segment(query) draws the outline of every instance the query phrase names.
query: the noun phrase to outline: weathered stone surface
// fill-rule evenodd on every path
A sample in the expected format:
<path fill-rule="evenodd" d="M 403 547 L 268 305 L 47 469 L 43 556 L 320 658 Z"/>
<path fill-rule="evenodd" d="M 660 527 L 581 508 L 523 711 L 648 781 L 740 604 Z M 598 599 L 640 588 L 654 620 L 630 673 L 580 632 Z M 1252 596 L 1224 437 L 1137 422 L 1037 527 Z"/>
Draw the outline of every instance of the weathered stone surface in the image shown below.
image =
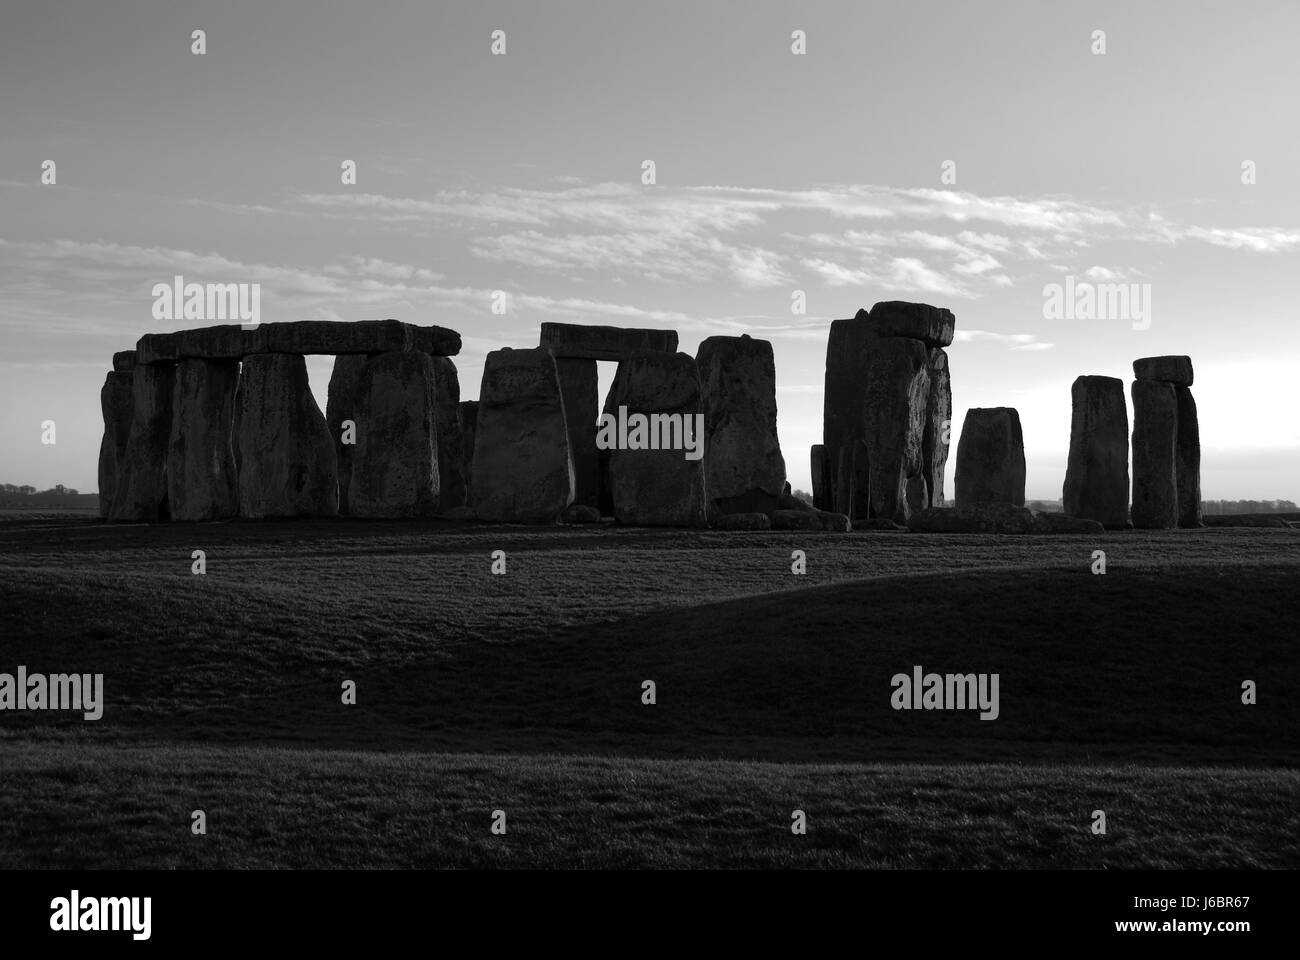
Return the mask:
<path fill-rule="evenodd" d="M 556 363 L 565 412 L 575 477 L 575 504 L 596 507 L 598 503 L 600 481 L 599 472 L 600 468 L 596 437 L 600 408 L 597 361 L 586 359 L 559 358 Z"/>
<path fill-rule="evenodd" d="M 602 519 L 599 511 L 593 506 L 575 503 L 566 508 L 562 513 L 560 519 L 562 523 L 572 525 L 598 524 Z"/>
<path fill-rule="evenodd" d="M 472 501 L 478 518 L 498 522 L 553 523 L 574 498 L 574 473 L 555 359 L 546 347 L 522 350 L 498 349 L 487 354 L 480 393 L 472 472 Z"/>
<path fill-rule="evenodd" d="M 949 346 L 953 342 L 955 330 L 955 317 L 950 310 L 925 304 L 899 301 L 878 302 L 870 309 L 870 316 L 876 322 L 877 332 L 880 336 L 893 337 L 904 337 L 923 341 L 928 348 L 941 348 Z"/>
<path fill-rule="evenodd" d="M 475 520 L 476 516 L 471 506 L 463 506 L 449 509 L 449 510 L 440 512 L 440 518 L 446 520 L 460 521 L 462 522 Z"/>
<path fill-rule="evenodd" d="M 238 476 L 233 450 L 233 422 L 240 363 L 232 360 L 216 361 L 188 359 L 177 364 L 173 396 L 167 472 L 169 511 L 171 520 L 200 522 L 233 518 L 238 513 Z"/>
<path fill-rule="evenodd" d="M 112 367 L 114 372 L 130 372 L 136 366 L 137 360 L 137 355 L 135 350 L 114 352 L 112 359 Z"/>
<path fill-rule="evenodd" d="M 362 367 L 356 390 L 357 441 L 352 453 L 349 507 L 352 516 L 372 518 L 407 518 L 432 516 L 438 509 L 440 488 L 436 419 L 437 411 L 434 359 L 421 352 L 388 352 L 370 358 Z"/>
<path fill-rule="evenodd" d="M 253 518 L 337 515 L 338 506 L 337 458 L 326 421 L 311 393 L 304 356 L 284 354 L 259 354 L 248 357 L 243 364 L 238 392 L 236 443 L 238 447 L 240 516 Z"/>
<path fill-rule="evenodd" d="M 465 466 L 464 437 L 459 415 L 460 393 L 458 374 L 454 361 L 447 357 L 432 357 L 435 380 L 436 410 L 435 423 L 439 473 L 439 509 L 443 512 L 468 503 L 468 489 Z"/>
<path fill-rule="evenodd" d="M 786 510 L 798 510 L 806 512 L 813 512 L 818 509 L 814 506 L 788 492 L 783 492 L 776 500 L 776 504 L 775 509 Z M 769 513 L 772 511 L 764 511 Z"/>
<path fill-rule="evenodd" d="M 558 358 L 620 361 L 642 352 L 677 353 L 678 336 L 677 331 L 545 322 L 541 324 L 540 345 L 547 348 Z"/>
<path fill-rule="evenodd" d="M 851 525 L 848 517 L 840 513 L 822 511 L 778 510 L 770 514 L 771 529 L 776 530 L 802 530 L 836 532 L 849 532 Z"/>
<path fill-rule="evenodd" d="M 235 324 L 216 325 L 163 334 L 146 334 L 137 341 L 136 359 L 141 365 L 191 358 L 206 359 L 237 359 L 265 353 L 359 355 L 416 350 L 436 356 L 455 356 L 461 349 L 460 333 L 437 326 L 418 326 L 391 320 L 343 322 L 327 321 L 300 321 L 262 324 L 247 329 Z"/>
<path fill-rule="evenodd" d="M 1133 361 L 1134 378 L 1141 380 L 1152 380 L 1172 383 L 1184 386 L 1191 386 L 1193 382 L 1193 369 L 1190 357 L 1183 355 L 1164 356 L 1143 358 Z"/>
<path fill-rule="evenodd" d="M 614 517 L 623 524 L 695 527 L 707 525 L 706 478 L 703 459 L 687 459 L 684 449 L 610 449 L 608 473 Z M 698 432 L 703 403 L 696 361 L 685 353 L 640 353 L 620 363 L 605 404 L 604 413 L 619 419 L 622 406 L 629 418 L 638 413 L 650 417 L 661 414 L 665 422 L 677 422 L 677 439 L 683 442 L 689 430 L 697 451 L 704 439 Z"/>
<path fill-rule="evenodd" d="M 928 351 L 927 364 L 929 384 L 922 440 L 922 476 L 924 483 L 921 508 L 945 505 L 944 486 L 946 465 L 949 453 L 949 441 L 952 411 L 950 374 L 947 354 L 942 348 L 933 347 Z"/>
<path fill-rule="evenodd" d="M 1131 387 L 1134 412 L 1132 443 L 1133 484 L 1131 517 L 1133 526 L 1144 529 L 1164 529 L 1177 527 L 1179 518 L 1179 504 L 1177 479 L 1178 399 L 1174 384 L 1153 380 L 1135 380 Z"/>
<path fill-rule="evenodd" d="M 461 401 L 458 406 L 458 420 L 462 434 L 463 456 L 463 473 L 465 478 L 467 503 L 473 505 L 472 492 L 473 488 L 472 471 L 477 429 L 478 401 Z"/>
<path fill-rule="evenodd" d="M 133 415 L 133 373 L 129 370 L 115 370 L 108 374 L 101 390 L 101 409 L 104 425 L 98 464 L 99 508 L 101 517 L 109 518 L 117 485 L 120 466 L 126 462 L 126 451 Z"/>
<path fill-rule="evenodd" d="M 878 336 L 874 319 L 861 309 L 854 318 L 833 321 L 828 341 L 824 417 L 824 452 L 835 466 L 831 499 L 837 511 L 844 512 L 854 521 L 877 515 L 903 521 L 921 496 L 922 450 L 926 410 L 929 396 L 928 351 L 921 341 L 911 338 Z M 861 513 L 862 484 L 849 482 L 855 469 L 860 473 L 862 456 L 854 450 L 857 440 L 866 443 L 868 513 Z"/>
<path fill-rule="evenodd" d="M 828 496 L 831 486 L 830 467 L 825 454 L 825 446 L 821 444 L 813 444 L 810 449 L 810 463 L 814 502 L 814 506 L 824 510 L 829 508 Z"/>
<path fill-rule="evenodd" d="M 1063 491 L 1063 506 L 1066 513 L 1076 517 L 1094 520 L 1111 527 L 1125 527 L 1129 525 L 1128 500 L 1130 485 L 1128 462 L 1129 441 L 1127 409 L 1123 382 L 1116 378 L 1101 376 L 1079 376 L 1072 385 L 1072 417 L 1069 456 Z"/>
<path fill-rule="evenodd" d="M 1203 526 L 1200 481 L 1200 467 L 1201 455 L 1197 409 L 1193 395 L 1188 387 L 1179 384 L 1175 386 L 1178 414 L 1176 460 L 1179 527 L 1195 528 Z"/>
<path fill-rule="evenodd" d="M 972 408 L 967 411 L 958 446 L 955 479 L 955 499 L 958 507 L 984 502 L 1003 503 L 1023 507 L 1026 472 L 1022 431 L 1018 412 L 1013 408 Z"/>
<path fill-rule="evenodd" d="M 1023 534 L 1045 531 L 1031 510 L 1020 505 L 996 501 L 981 501 L 965 504 L 959 499 L 956 508 L 931 508 L 921 511 L 909 518 L 908 529 L 914 532 L 931 533 L 978 533 Z M 961 489 L 958 485 L 958 498 Z"/>
<path fill-rule="evenodd" d="M 350 490 L 353 454 L 357 432 L 357 392 L 362 370 L 368 360 L 365 355 L 338 355 L 335 360 L 328 387 L 326 415 L 327 426 L 335 448 L 339 493 L 339 514 L 350 515 Z M 350 429 L 344 426 L 350 422 Z"/>
<path fill-rule="evenodd" d="M 726 531 L 743 531 L 766 530 L 771 529 L 771 521 L 768 514 L 760 512 L 751 512 L 747 513 L 723 514 L 716 517 L 713 524 L 715 529 Z"/>
<path fill-rule="evenodd" d="M 704 404 L 706 485 L 711 511 L 724 512 L 767 512 L 775 508 L 785 480 L 785 467 L 777 432 L 776 375 L 772 343 L 747 336 L 737 337 L 715 336 L 702 341 L 696 356 Z"/>
<path fill-rule="evenodd" d="M 175 365 L 158 364 L 148 367 L 137 367 L 132 376 L 132 412 L 131 425 L 124 455 L 118 466 L 118 477 L 109 519 L 121 521 L 153 521 L 169 519 L 167 495 L 167 468 L 175 372 Z"/>

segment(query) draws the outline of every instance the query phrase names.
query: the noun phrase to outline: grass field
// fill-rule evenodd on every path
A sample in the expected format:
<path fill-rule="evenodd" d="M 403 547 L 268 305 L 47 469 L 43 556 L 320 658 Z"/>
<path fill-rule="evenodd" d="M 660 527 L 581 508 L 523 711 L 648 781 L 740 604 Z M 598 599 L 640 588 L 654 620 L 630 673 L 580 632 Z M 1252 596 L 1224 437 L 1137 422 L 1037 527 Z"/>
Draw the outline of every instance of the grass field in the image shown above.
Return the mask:
<path fill-rule="evenodd" d="M 57 713 L 0 712 L 0 865 L 15 866 L 1215 866 L 1300 866 L 1300 720 L 1297 633 L 1300 531 L 1267 527 L 1032 537 L 702 532 L 351 522 L 129 526 L 29 518 L 0 521 L 0 670 L 103 672 L 107 705 L 99 723 Z M 982 722 L 974 712 L 892 711 L 889 678 L 918 664 L 938 672 L 999 673 L 1000 718 Z M 203 807 L 213 826 L 202 841 L 189 835 L 188 810 Z M 488 815 L 507 808 L 509 837 L 491 836 Z M 809 812 L 808 836 L 790 835 L 793 808 Z M 1092 836 L 1089 815 L 1107 809 L 1109 835 Z M 340 703 L 341 681 L 357 682 L 357 705 Z M 1240 703 L 1244 679 L 1258 683 L 1258 704 Z M 791 551 L 806 552 L 807 575 L 791 574 Z M 506 551 L 507 574 L 491 575 L 492 551 Z M 205 551 L 207 574 L 191 574 L 192 550 Z M 657 704 L 641 703 L 642 681 L 656 682 Z M 1107 575 L 1090 573 L 1096 549 L 1106 551 Z"/>

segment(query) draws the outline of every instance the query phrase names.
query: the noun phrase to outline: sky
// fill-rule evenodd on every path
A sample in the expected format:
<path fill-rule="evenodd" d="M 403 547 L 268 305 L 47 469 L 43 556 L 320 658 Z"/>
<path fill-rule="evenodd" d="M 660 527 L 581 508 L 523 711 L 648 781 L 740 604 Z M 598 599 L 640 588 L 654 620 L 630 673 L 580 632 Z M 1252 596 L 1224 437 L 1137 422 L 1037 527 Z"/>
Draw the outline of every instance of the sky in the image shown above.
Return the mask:
<path fill-rule="evenodd" d="M 1293 416 L 1300 350 L 1295 314 L 1300 268 L 1300 130 L 1295 122 L 1300 4 L 1101 3 L 627 2 L 35 2 L 7 0 L 0 56 L 0 481 L 94 490 L 100 435 L 99 391 L 112 356 L 143 335 L 196 325 L 153 319 L 153 286 L 178 274 L 195 283 L 260 283 L 262 321 L 395 318 L 459 330 L 461 399 L 475 399 L 489 349 L 535 346 L 542 321 L 673 328 L 690 354 L 706 336 L 751 334 L 774 344 L 779 431 L 791 485 L 810 490 L 809 445 L 820 442 L 826 342 L 830 321 L 882 300 L 925 301 L 954 311 L 958 338 L 949 349 L 956 439 L 968 407 L 1016 406 L 1024 426 L 1029 499 L 1059 499 L 1070 437 L 1070 383 L 1084 373 L 1131 379 L 1134 358 L 1172 353 L 1192 356 L 1203 449 L 1202 492 L 1207 499 L 1300 499 L 1300 428 Z M 1132 284 L 1149 295 L 1150 317 L 1049 317 L 1045 287 L 1072 282 Z M 313 388 L 322 407 L 332 359 L 308 358 Z M 42 443 L 44 421 L 56 421 L 56 443 Z M 493 292 L 505 292 L 506 314 L 492 313 Z M 343 184 L 344 161 L 356 163 L 356 183 Z M 491 52 L 495 30 L 504 31 L 505 54 Z M 192 53 L 197 29 L 205 31 L 206 53 Z M 41 183 L 45 161 L 54 161 L 55 183 Z"/>

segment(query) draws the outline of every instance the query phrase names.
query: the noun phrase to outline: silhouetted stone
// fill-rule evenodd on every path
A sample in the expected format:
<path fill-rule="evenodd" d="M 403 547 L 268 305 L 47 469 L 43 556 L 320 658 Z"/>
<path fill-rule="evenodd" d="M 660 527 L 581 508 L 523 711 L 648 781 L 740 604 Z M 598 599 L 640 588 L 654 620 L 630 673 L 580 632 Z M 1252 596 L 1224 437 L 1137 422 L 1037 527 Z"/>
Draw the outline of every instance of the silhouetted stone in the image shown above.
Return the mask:
<path fill-rule="evenodd" d="M 1190 357 L 1183 355 L 1171 355 L 1138 359 L 1133 362 L 1133 368 L 1136 379 L 1167 382 L 1184 386 L 1191 386 L 1193 382 L 1193 369 Z"/>
<path fill-rule="evenodd" d="M 225 324 L 179 331 L 172 335 L 177 359 L 240 360 L 251 352 L 264 352 L 250 350 L 253 331 L 247 331 L 238 324 Z"/>
<path fill-rule="evenodd" d="M 814 502 L 816 508 L 826 510 L 831 505 L 828 501 L 829 491 L 832 485 L 830 477 L 830 466 L 825 455 L 825 446 L 821 444 L 813 444 L 810 449 L 810 463 Z"/>
<path fill-rule="evenodd" d="M 597 422 L 600 412 L 597 362 L 593 360 L 563 358 L 555 360 L 562 394 L 575 477 L 575 504 L 596 507 L 599 495 L 599 458 L 596 443 Z"/>
<path fill-rule="evenodd" d="M 806 512 L 813 512 L 818 509 L 814 506 L 788 492 L 784 492 L 777 498 L 775 509 L 784 510 L 798 510 Z M 769 513 L 772 511 L 764 511 Z"/>
<path fill-rule="evenodd" d="M 771 522 L 768 514 L 760 512 L 750 512 L 746 513 L 723 514 L 716 517 L 713 524 L 714 529 L 725 531 L 756 531 L 767 530 L 771 528 Z"/>
<path fill-rule="evenodd" d="M 888 518 L 871 518 L 863 522 L 855 525 L 855 530 L 888 531 L 906 531 L 908 528 Z"/>
<path fill-rule="evenodd" d="M 223 324 L 163 334 L 147 334 L 138 339 L 136 351 L 138 364 L 149 364 L 187 359 L 237 359 L 266 353 L 346 355 L 418 351 L 437 356 L 453 356 L 461 351 L 460 333 L 438 326 L 418 326 L 393 320 L 351 322 L 305 321 L 261 324 L 249 329 L 235 324 Z"/>
<path fill-rule="evenodd" d="M 121 466 L 125 463 L 133 413 L 133 373 L 129 370 L 115 370 L 108 373 L 101 391 L 101 409 L 104 425 L 98 464 L 99 508 L 101 517 L 106 518 L 110 516 Z"/>
<path fill-rule="evenodd" d="M 478 401 L 461 401 L 458 406 L 458 420 L 462 434 L 463 456 L 463 472 L 465 478 L 467 503 L 473 505 L 472 492 L 473 488 L 472 473 L 477 427 Z"/>
<path fill-rule="evenodd" d="M 335 449 L 339 491 L 339 513 L 345 515 L 351 513 L 349 491 L 351 481 L 352 457 L 355 446 L 357 429 L 357 388 L 367 357 L 363 355 L 336 355 L 328 387 L 326 414 L 327 426 Z M 345 423 L 351 423 L 351 430 L 346 430 Z M 345 443 L 345 438 L 352 442 Z"/>
<path fill-rule="evenodd" d="M 200 522 L 233 518 L 238 512 L 238 477 L 234 456 L 232 435 L 236 393 L 240 375 L 240 363 L 232 360 L 216 361 L 188 359 L 177 364 L 173 396 L 167 472 L 169 511 L 171 520 Z"/>
<path fill-rule="evenodd" d="M 851 525 L 848 517 L 840 513 L 822 511 L 778 510 L 770 514 L 771 529 L 776 530 L 801 530 L 835 532 L 849 532 Z"/>
<path fill-rule="evenodd" d="M 437 403 L 434 360 L 428 354 L 417 352 L 387 352 L 371 358 L 362 367 L 356 389 L 357 441 L 352 453 L 349 505 L 352 516 L 374 518 L 411 518 L 432 516 L 438 509 L 440 485 L 436 423 Z"/>
<path fill-rule="evenodd" d="M 944 505 L 944 481 L 949 448 L 948 436 L 950 432 L 951 410 L 951 389 L 948 356 L 942 348 L 935 347 L 928 350 L 927 365 L 929 384 L 922 441 L 922 473 L 924 484 L 921 508 Z"/>
<path fill-rule="evenodd" d="M 745 512 L 767 512 L 775 508 L 785 480 L 785 467 L 777 432 L 776 373 L 771 342 L 752 338 L 718 336 L 704 339 L 696 354 L 704 405 L 706 486 L 711 509 L 722 513 Z"/>
<path fill-rule="evenodd" d="M 621 361 L 641 352 L 677 353 L 678 338 L 677 331 L 545 322 L 541 326 L 540 345 L 549 349 L 556 358 Z"/>
<path fill-rule="evenodd" d="M 966 504 L 959 499 L 956 508 L 931 508 L 921 511 L 909 518 L 908 529 L 914 532 L 929 533 L 972 533 L 1025 534 L 1045 531 L 1031 510 L 1023 506 L 999 501 L 978 501 Z M 958 497 L 962 496 L 958 485 Z"/>
<path fill-rule="evenodd" d="M 1129 438 L 1127 409 L 1123 382 L 1116 378 L 1101 376 L 1079 376 L 1072 385 L 1072 417 L 1069 456 L 1063 491 L 1063 506 L 1066 513 L 1076 517 L 1094 520 L 1111 527 L 1128 527 L 1128 498 L 1130 486 L 1128 463 Z"/>
<path fill-rule="evenodd" d="M 337 458 L 326 421 L 311 393 L 304 356 L 285 354 L 261 354 L 248 357 L 243 364 L 237 403 L 240 516 L 258 518 L 337 515 L 338 506 Z"/>
<path fill-rule="evenodd" d="M 828 339 L 824 420 L 825 454 L 835 466 L 831 502 L 854 521 L 875 515 L 904 520 L 913 506 L 909 502 L 909 486 L 913 504 L 924 496 L 918 493 L 918 478 L 923 480 L 922 447 L 929 392 L 928 351 L 919 339 L 878 336 L 874 319 L 861 309 L 854 318 L 833 321 Z M 860 499 L 862 483 L 851 483 L 855 462 L 863 459 L 853 450 L 856 441 L 865 442 L 867 455 L 869 511 L 866 515 L 853 503 L 855 492 Z"/>
<path fill-rule="evenodd" d="M 1046 511 L 1031 510 L 1040 532 L 1049 533 L 1074 534 L 1100 534 L 1106 532 L 1103 524 L 1096 520 L 1076 517 L 1061 513 Z"/>
<path fill-rule="evenodd" d="M 1022 431 L 1018 412 L 1012 408 L 972 408 L 967 412 L 958 446 L 955 479 L 955 498 L 958 508 L 983 502 L 1003 503 L 1023 507 L 1026 473 Z"/>
<path fill-rule="evenodd" d="M 135 350 L 114 352 L 112 359 L 112 368 L 114 372 L 130 372 L 135 368 L 137 361 L 136 359 L 137 355 Z"/>
<path fill-rule="evenodd" d="M 553 523 L 574 498 L 573 465 L 567 437 L 567 427 L 554 356 L 544 347 L 521 350 L 502 349 L 490 352 L 486 358 L 480 394 L 472 471 L 472 503 L 480 520 L 523 523 Z"/>
<path fill-rule="evenodd" d="M 610 449 L 609 477 L 614 517 L 623 524 L 695 527 L 707 525 L 704 459 L 687 459 L 684 449 Z M 698 416 L 704 409 L 695 359 L 684 353 L 642 353 L 620 362 L 603 411 L 617 419 L 623 406 L 629 419 L 639 413 L 653 421 L 649 433 L 658 434 L 653 423 L 678 424 L 674 440 L 683 444 L 689 435 L 696 450 L 703 450 L 704 437 L 699 434 Z"/>
<path fill-rule="evenodd" d="M 459 506 L 465 506 L 468 501 L 468 486 L 465 464 L 464 437 L 459 415 L 460 393 L 458 374 L 454 361 L 446 357 L 432 357 L 437 404 L 435 422 L 439 476 L 439 510 L 444 512 Z"/>
<path fill-rule="evenodd" d="M 598 524 L 601 520 L 600 512 L 592 506 L 575 503 L 566 508 L 562 513 L 560 519 L 562 523 L 572 525 Z"/>
<path fill-rule="evenodd" d="M 1134 411 L 1132 442 L 1133 487 L 1131 517 L 1134 527 L 1146 529 L 1164 529 L 1177 527 L 1179 518 L 1179 503 L 1177 478 L 1178 399 L 1174 384 L 1152 380 L 1135 380 L 1131 387 Z"/>
<path fill-rule="evenodd" d="M 870 316 L 875 323 L 878 335 L 889 337 L 904 337 L 923 341 L 928 348 L 941 348 L 949 346 L 953 342 L 955 329 L 955 317 L 950 310 L 925 304 L 899 301 L 878 302 L 870 309 Z"/>
<path fill-rule="evenodd" d="M 175 372 L 175 365 L 157 364 L 147 367 L 137 367 L 132 375 L 132 419 L 126 449 L 118 467 L 117 482 L 109 519 L 121 521 L 152 521 L 168 519 L 167 486 L 167 468 Z"/>
<path fill-rule="evenodd" d="M 1189 387 L 1179 384 L 1175 385 L 1178 415 L 1176 460 L 1179 527 L 1194 528 L 1203 526 L 1200 481 L 1200 466 L 1201 456 L 1197 407 Z"/>

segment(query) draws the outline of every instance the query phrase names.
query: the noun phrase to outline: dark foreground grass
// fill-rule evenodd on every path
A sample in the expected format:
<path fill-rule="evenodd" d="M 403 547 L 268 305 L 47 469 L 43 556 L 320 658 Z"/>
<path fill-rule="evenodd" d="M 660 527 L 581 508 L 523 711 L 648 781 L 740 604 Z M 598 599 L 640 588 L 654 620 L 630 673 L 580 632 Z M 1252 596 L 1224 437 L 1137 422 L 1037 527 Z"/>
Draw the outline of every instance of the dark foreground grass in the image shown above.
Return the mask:
<path fill-rule="evenodd" d="M 658 761 L 542 756 L 431 755 L 206 747 L 53 747 L 9 745 L 0 750 L 0 868 L 621 868 L 1260 868 L 1300 866 L 1300 772 L 1275 770 L 954 765 L 788 765 L 707 761 Z M 209 834 L 192 836 L 190 813 L 205 810 Z M 791 813 L 798 808 L 807 814 L 808 834 L 792 835 Z M 1107 835 L 1092 834 L 1092 811 L 1106 811 Z M 506 813 L 506 835 L 489 832 L 493 810 Z"/>

